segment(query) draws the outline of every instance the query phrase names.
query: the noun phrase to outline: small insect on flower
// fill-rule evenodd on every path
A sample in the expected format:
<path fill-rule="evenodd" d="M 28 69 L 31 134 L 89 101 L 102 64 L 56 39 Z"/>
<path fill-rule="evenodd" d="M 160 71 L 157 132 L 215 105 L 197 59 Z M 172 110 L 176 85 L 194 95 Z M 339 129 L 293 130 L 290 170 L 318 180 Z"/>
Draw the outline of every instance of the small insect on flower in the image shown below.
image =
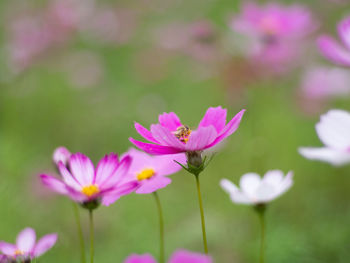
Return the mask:
<path fill-rule="evenodd" d="M 190 134 L 191 134 L 191 130 L 187 125 L 183 125 L 179 127 L 173 133 L 181 142 L 186 143 L 188 142 Z"/>

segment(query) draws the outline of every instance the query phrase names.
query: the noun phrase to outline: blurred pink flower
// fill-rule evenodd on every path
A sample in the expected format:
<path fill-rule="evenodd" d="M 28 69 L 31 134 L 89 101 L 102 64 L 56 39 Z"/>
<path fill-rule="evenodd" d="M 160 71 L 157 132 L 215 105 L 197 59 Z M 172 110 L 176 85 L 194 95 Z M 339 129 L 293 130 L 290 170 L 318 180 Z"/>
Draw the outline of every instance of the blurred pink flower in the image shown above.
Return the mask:
<path fill-rule="evenodd" d="M 125 154 L 132 158 L 132 162 L 129 170 L 128 175 L 131 180 L 138 180 L 140 184 L 139 188 L 136 191 L 137 194 L 146 194 L 151 193 L 165 187 L 171 183 L 171 179 L 166 177 L 177 172 L 181 169 L 181 166 L 177 164 L 174 160 L 183 164 L 186 162 L 186 158 L 185 154 L 168 155 L 158 156 L 152 156 L 132 148 Z"/>
<path fill-rule="evenodd" d="M 275 199 L 287 191 L 292 186 L 293 182 L 292 178 L 294 173 L 290 172 L 285 176 L 283 172 L 279 170 L 271 170 L 266 173 L 262 179 L 258 174 L 254 173 L 248 173 L 243 175 L 240 180 L 240 189 L 234 184 L 230 181 L 226 179 L 222 179 L 220 183 L 221 187 L 230 195 L 231 199 L 234 203 L 243 204 L 252 204 L 256 205 L 261 204 L 265 204 Z"/>
<path fill-rule="evenodd" d="M 58 179 L 52 176 L 46 175 L 44 174 L 40 176 L 43 184 L 52 190 L 60 194 L 66 195 L 75 201 L 80 203 L 83 205 L 87 205 L 96 202 L 98 206 L 100 201 L 107 206 L 119 199 L 121 196 L 126 195 L 136 190 L 138 186 L 138 182 L 135 180 L 126 182 L 125 179 L 132 160 L 130 156 L 125 156 L 120 162 L 117 155 L 112 153 L 102 158 L 95 169 L 93 164 L 89 158 L 80 153 L 76 153 L 69 156 L 68 164 L 66 165 L 61 161 L 58 162 L 58 168 L 63 179 Z M 63 160 L 67 157 L 63 155 Z"/>
<path fill-rule="evenodd" d="M 158 29 L 155 33 L 155 37 L 157 42 L 159 46 L 165 49 L 174 51 L 181 52 L 198 60 L 210 60 L 217 57 L 216 38 L 216 33 L 214 27 L 210 21 L 203 20 L 199 20 L 188 24 L 184 23 L 174 23 L 166 25 Z"/>
<path fill-rule="evenodd" d="M 301 90 L 303 94 L 306 98 L 315 99 L 326 99 L 332 97 L 338 97 L 346 95 L 350 95 L 350 71 L 338 68 L 317 67 L 312 69 L 305 72 L 303 80 L 301 86 Z"/>
<path fill-rule="evenodd" d="M 168 263 L 212 263 L 212 261 L 211 257 L 203 254 L 191 252 L 184 250 L 179 250 L 174 253 L 173 254 L 168 261 Z M 142 255 L 132 254 L 123 262 L 126 263 L 157 263 L 157 262 L 150 254 L 146 254 Z"/>
<path fill-rule="evenodd" d="M 53 159 L 54 163 L 58 166 L 61 161 L 66 167 L 68 164 L 68 162 L 71 155 L 71 152 L 66 148 L 61 146 L 61 147 L 56 148 L 53 154 Z"/>
<path fill-rule="evenodd" d="M 27 262 L 27 261 L 40 256 L 53 247 L 57 240 L 57 234 L 50 234 L 46 235 L 36 242 L 36 234 L 34 230 L 30 228 L 26 228 L 19 233 L 17 237 L 16 244 L 12 244 L 1 241 L 0 244 L 0 249 L 1 253 L 14 260 L 22 260 L 19 262 Z"/>
<path fill-rule="evenodd" d="M 242 12 L 231 20 L 230 26 L 233 31 L 247 37 L 248 43 L 243 47 L 250 58 L 264 65 L 268 65 L 279 71 L 287 69 L 294 60 L 299 57 L 302 47 L 302 40 L 316 28 L 317 24 L 312 18 L 311 14 L 307 8 L 300 5 L 284 6 L 278 3 L 269 3 L 264 6 L 259 6 L 254 3 L 245 3 L 242 8 Z"/>
<path fill-rule="evenodd" d="M 346 111 L 340 110 L 330 110 L 325 114 L 321 116 L 320 121 L 316 125 L 316 131 L 318 136 L 321 141 L 325 146 L 317 148 L 303 147 L 299 148 L 299 153 L 306 158 L 313 160 L 318 160 L 322 161 L 327 162 L 333 165 L 338 166 L 346 164 L 350 162 L 350 113 Z"/>
<path fill-rule="evenodd" d="M 338 33 L 343 43 L 343 46 L 339 44 L 337 40 L 330 36 L 326 35 L 320 36 L 318 40 L 318 45 L 321 52 L 325 57 L 334 63 L 343 66 L 350 67 L 350 17 L 347 17 L 338 24 Z"/>
<path fill-rule="evenodd" d="M 177 115 L 173 112 L 159 115 L 159 123 L 151 125 L 150 131 L 139 124 L 135 122 L 135 128 L 140 135 L 152 143 L 146 143 L 129 138 L 134 145 L 146 152 L 157 155 L 168 154 L 173 154 L 185 152 L 193 152 L 202 151 L 216 145 L 236 131 L 244 114 L 245 110 L 241 111 L 226 124 L 226 120 L 227 110 L 220 106 L 215 108 L 212 107 L 208 109 L 202 120 L 201 120 L 197 129 L 192 131 L 189 127 L 181 123 L 181 122 Z"/>

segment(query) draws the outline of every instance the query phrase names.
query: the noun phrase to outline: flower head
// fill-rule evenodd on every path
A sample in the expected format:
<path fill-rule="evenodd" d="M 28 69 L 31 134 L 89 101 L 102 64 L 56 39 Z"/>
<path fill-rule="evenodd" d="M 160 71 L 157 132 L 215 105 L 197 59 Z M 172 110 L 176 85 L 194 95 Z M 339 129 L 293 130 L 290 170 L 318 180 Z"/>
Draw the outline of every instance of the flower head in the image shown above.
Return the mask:
<path fill-rule="evenodd" d="M 350 162 L 350 113 L 342 110 L 331 110 L 325 114 L 321 116 L 320 122 L 316 123 L 316 131 L 320 140 L 324 143 L 325 147 L 313 148 L 305 147 L 299 148 L 299 153 L 308 159 L 324 161 L 332 164 L 337 166 L 345 164 Z"/>
<path fill-rule="evenodd" d="M 50 234 L 46 235 L 36 242 L 36 234 L 34 230 L 30 228 L 26 228 L 19 233 L 16 240 L 16 244 L 12 244 L 1 241 L 0 244 L 0 251 L 7 257 L 15 260 L 20 259 L 24 260 L 36 258 L 40 256 L 53 247 L 57 240 L 57 234 Z"/>
<path fill-rule="evenodd" d="M 198 253 L 191 252 L 184 250 L 179 250 L 174 253 L 173 254 L 168 261 L 168 263 L 212 263 L 212 260 L 210 256 L 205 255 Z M 126 263 L 157 263 L 157 262 L 150 254 L 146 254 L 142 255 L 132 254 L 123 262 Z"/>
<path fill-rule="evenodd" d="M 102 158 L 95 169 L 93 164 L 89 158 L 80 153 L 62 155 L 66 161 L 66 165 L 63 160 L 59 160 L 57 164 L 62 179 L 58 179 L 52 176 L 46 175 L 44 174 L 40 176 L 43 183 L 52 190 L 61 194 L 69 196 L 72 199 L 84 205 L 84 206 L 94 204 L 98 205 L 101 200 L 103 205 L 108 205 L 114 202 L 122 196 L 133 192 L 138 186 L 138 182 L 135 180 L 130 180 L 126 181 L 126 176 L 131 163 L 131 156 L 125 155 L 120 161 L 116 154 L 112 153 Z M 54 156 L 61 156 L 58 154 L 59 150 L 56 150 Z M 62 147 L 61 152 L 67 153 L 67 151 L 62 151 Z M 88 208 L 91 209 L 90 205 Z"/>
<path fill-rule="evenodd" d="M 171 179 L 166 177 L 177 172 L 182 168 L 175 161 L 181 163 L 185 163 L 186 158 L 184 153 L 171 155 L 155 156 L 148 155 L 148 154 L 137 150 L 132 147 L 126 154 L 132 158 L 132 162 L 128 172 L 128 177 L 131 180 L 137 180 L 140 186 L 136 191 L 136 193 L 141 194 L 146 194 L 151 193 L 157 190 L 165 187 L 171 183 Z"/>
<path fill-rule="evenodd" d="M 240 189 L 234 184 L 230 181 L 226 179 L 222 179 L 220 183 L 221 187 L 230 195 L 231 199 L 234 203 L 243 204 L 255 204 L 253 205 L 265 204 L 275 199 L 281 195 L 285 192 L 292 186 L 293 182 L 292 178 L 294 173 L 290 172 L 285 176 L 284 176 L 283 172 L 278 170 L 271 170 L 266 173 L 262 179 L 258 174 L 254 173 L 248 173 L 242 176 L 240 180 Z"/>
<path fill-rule="evenodd" d="M 146 152 L 155 155 L 174 154 L 186 152 L 195 152 L 204 150 L 214 146 L 236 131 L 239 126 L 240 122 L 245 110 L 241 111 L 226 124 L 226 119 L 227 111 L 219 106 L 215 108 L 209 108 L 196 129 L 192 129 L 188 126 L 182 123 L 179 118 L 174 112 L 159 114 L 159 123 L 151 125 L 151 129 L 148 130 L 136 122 L 135 127 L 139 134 L 152 143 L 146 143 L 130 138 L 130 141 L 136 146 Z"/>
<path fill-rule="evenodd" d="M 338 24 L 338 33 L 343 43 L 343 46 L 339 44 L 339 42 L 332 37 L 327 35 L 320 36 L 318 40 L 318 45 L 321 52 L 325 57 L 334 63 L 338 64 L 343 66 L 350 67 L 350 17 L 347 17 Z"/>
<path fill-rule="evenodd" d="M 233 18 L 230 24 L 231 29 L 236 33 L 246 37 L 248 41 L 244 47 L 248 56 L 258 62 L 275 66 L 280 69 L 281 65 L 285 65 L 299 55 L 300 44 L 302 39 L 313 31 L 317 26 L 308 9 L 300 5 L 285 6 L 278 3 L 269 3 L 263 6 L 260 6 L 254 3 L 245 3 L 242 8 L 242 12 Z"/>

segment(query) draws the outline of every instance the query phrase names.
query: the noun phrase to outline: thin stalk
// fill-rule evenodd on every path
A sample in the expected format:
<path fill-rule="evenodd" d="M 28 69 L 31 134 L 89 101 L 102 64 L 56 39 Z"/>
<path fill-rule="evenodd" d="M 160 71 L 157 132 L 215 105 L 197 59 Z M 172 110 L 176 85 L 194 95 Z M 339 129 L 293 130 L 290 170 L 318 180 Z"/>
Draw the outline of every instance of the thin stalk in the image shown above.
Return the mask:
<path fill-rule="evenodd" d="M 153 195 L 155 198 L 156 203 L 158 211 L 159 219 L 159 226 L 160 242 L 159 246 L 160 244 L 159 250 L 160 248 L 159 255 L 159 261 L 160 263 L 164 263 L 165 262 L 164 241 L 164 222 L 162 209 L 160 200 L 158 195 L 157 192 L 153 192 Z"/>
<path fill-rule="evenodd" d="M 261 209 L 263 210 L 260 210 L 258 214 L 259 214 L 260 223 L 261 231 L 260 251 L 260 263 L 264 263 L 265 259 L 265 239 L 266 233 L 265 235 L 266 230 L 265 217 L 265 209 Z"/>
<path fill-rule="evenodd" d="M 93 211 L 91 208 L 89 211 L 90 230 L 90 262 L 93 263 L 94 261 L 94 226 L 93 215 Z"/>
<path fill-rule="evenodd" d="M 81 226 L 81 222 L 79 212 L 78 205 L 74 202 L 73 201 L 73 206 L 75 217 L 77 228 L 78 235 L 79 239 L 81 255 L 81 263 L 86 263 L 85 249 L 85 245 L 82 228 Z"/>
<path fill-rule="evenodd" d="M 203 240 L 204 250 L 207 255 L 208 253 L 207 239 L 206 234 L 205 219 L 203 205 L 201 193 L 200 183 L 199 179 L 199 175 L 195 175 L 196 181 L 197 190 L 198 194 L 199 208 L 200 208 L 201 220 L 202 230 Z"/>

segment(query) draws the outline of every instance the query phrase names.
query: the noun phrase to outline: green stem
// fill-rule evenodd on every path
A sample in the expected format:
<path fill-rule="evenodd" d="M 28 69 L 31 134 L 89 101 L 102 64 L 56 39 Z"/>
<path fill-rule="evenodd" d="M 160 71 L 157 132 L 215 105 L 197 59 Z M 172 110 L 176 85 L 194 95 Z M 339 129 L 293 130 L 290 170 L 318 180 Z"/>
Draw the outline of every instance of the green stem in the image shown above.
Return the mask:
<path fill-rule="evenodd" d="M 75 217 L 77 228 L 78 235 L 80 244 L 81 256 L 81 263 L 86 263 L 85 249 L 85 245 L 82 228 L 81 225 L 80 217 L 79 212 L 78 205 L 74 202 L 73 201 L 73 206 Z"/>
<path fill-rule="evenodd" d="M 90 262 L 93 263 L 94 261 L 94 226 L 93 215 L 93 211 L 91 208 L 89 211 L 90 230 L 90 260 L 91 258 Z"/>
<path fill-rule="evenodd" d="M 160 248 L 159 255 L 159 261 L 160 263 L 164 263 L 165 261 L 164 242 L 164 222 L 162 209 L 160 200 L 158 195 L 157 192 L 153 192 L 153 195 L 155 198 L 156 203 L 158 211 L 159 217 L 159 227 L 160 241 L 160 245 L 159 250 Z"/>
<path fill-rule="evenodd" d="M 208 250 L 206 234 L 205 220 L 204 213 L 203 204 L 202 199 L 200 186 L 199 175 L 195 175 L 196 181 L 197 190 L 198 194 L 199 208 L 200 208 L 201 220 L 202 230 L 203 240 L 204 250 L 206 254 L 208 254 Z"/>
<path fill-rule="evenodd" d="M 260 263 L 264 263 L 265 259 L 265 235 L 266 230 L 265 219 L 265 209 L 261 209 L 258 213 L 259 215 L 261 230 L 261 234 L 260 251 Z"/>

